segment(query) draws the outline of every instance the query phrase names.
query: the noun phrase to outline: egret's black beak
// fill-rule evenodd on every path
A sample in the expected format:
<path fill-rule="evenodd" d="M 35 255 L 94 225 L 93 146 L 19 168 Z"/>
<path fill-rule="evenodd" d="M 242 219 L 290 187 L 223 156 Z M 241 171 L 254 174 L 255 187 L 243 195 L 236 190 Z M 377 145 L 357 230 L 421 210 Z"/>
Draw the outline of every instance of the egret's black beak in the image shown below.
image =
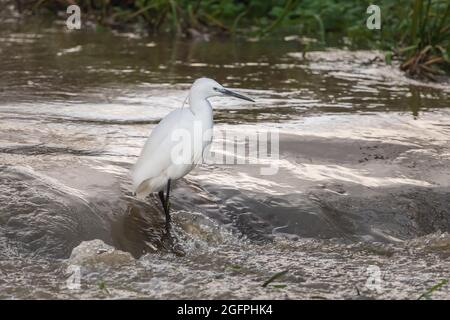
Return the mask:
<path fill-rule="evenodd" d="M 225 95 L 231 96 L 242 99 L 248 101 L 255 102 L 254 100 L 246 96 L 242 95 L 230 90 L 223 88 L 214 88 L 214 90 L 221 93 Z"/>

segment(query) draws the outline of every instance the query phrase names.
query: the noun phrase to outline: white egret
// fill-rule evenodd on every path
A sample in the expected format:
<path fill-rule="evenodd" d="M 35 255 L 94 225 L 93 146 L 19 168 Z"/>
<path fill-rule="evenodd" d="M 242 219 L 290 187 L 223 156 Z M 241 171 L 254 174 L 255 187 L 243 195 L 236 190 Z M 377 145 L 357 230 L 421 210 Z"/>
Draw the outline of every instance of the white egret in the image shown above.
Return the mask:
<path fill-rule="evenodd" d="M 189 108 L 180 108 L 171 112 L 161 120 L 151 133 L 142 150 L 139 158 L 132 171 L 133 186 L 135 194 L 140 198 L 144 198 L 151 193 L 158 192 L 166 218 L 166 231 L 170 236 L 170 225 L 171 219 L 169 211 L 169 197 L 171 182 L 185 176 L 201 161 L 204 153 L 211 143 L 212 135 L 206 138 L 208 132 L 212 133 L 213 123 L 213 108 L 207 99 L 214 96 L 226 95 L 254 102 L 252 99 L 225 88 L 214 80 L 206 78 L 200 78 L 195 81 L 191 87 L 189 94 Z M 188 137 L 181 143 L 173 135 L 180 137 L 180 134 Z M 168 190 L 164 196 L 164 189 Z M 184 160 L 180 161 L 180 156 Z"/>

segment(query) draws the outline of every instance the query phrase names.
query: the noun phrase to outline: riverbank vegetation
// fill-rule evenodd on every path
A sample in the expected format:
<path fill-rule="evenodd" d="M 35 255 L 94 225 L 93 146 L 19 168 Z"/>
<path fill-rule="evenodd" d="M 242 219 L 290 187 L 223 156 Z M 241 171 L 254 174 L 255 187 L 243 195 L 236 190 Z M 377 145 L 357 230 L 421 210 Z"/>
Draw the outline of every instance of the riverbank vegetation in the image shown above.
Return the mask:
<path fill-rule="evenodd" d="M 125 28 L 133 25 L 152 33 L 171 32 L 181 36 L 196 37 L 205 35 L 212 36 L 228 36 L 260 38 L 281 35 L 294 35 L 300 38 L 314 38 L 317 43 L 323 46 L 329 46 L 331 39 L 350 48 L 363 48 L 384 50 L 388 64 L 393 59 L 400 59 L 402 68 L 409 76 L 434 80 L 450 72 L 450 3 L 446 0 L 381 0 L 376 2 L 381 10 L 381 30 L 371 30 L 365 25 L 369 14 L 365 12 L 372 1 L 368 0 L 356 1 L 330 0 L 170 0 L 62 0 L 55 1 L 47 0 L 32 1 L 15 0 L 22 10 L 39 14 L 43 12 L 56 13 L 66 8 L 68 4 L 78 4 L 86 15 L 102 28 Z"/>

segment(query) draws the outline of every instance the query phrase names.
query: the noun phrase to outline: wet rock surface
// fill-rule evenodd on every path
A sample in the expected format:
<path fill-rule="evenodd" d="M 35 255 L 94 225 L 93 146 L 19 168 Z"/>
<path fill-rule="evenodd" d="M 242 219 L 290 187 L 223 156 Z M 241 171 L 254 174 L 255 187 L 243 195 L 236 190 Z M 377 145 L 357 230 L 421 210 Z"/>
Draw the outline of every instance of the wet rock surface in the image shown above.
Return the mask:
<path fill-rule="evenodd" d="M 96 240 L 86 241 L 82 242 L 72 250 L 70 257 L 67 259 L 66 263 L 73 265 L 88 267 L 89 266 L 99 264 L 105 264 L 109 266 L 120 266 L 128 264 L 133 264 L 135 260 L 130 253 L 117 250 L 113 247 L 106 244 L 102 241 L 97 239 Z"/>

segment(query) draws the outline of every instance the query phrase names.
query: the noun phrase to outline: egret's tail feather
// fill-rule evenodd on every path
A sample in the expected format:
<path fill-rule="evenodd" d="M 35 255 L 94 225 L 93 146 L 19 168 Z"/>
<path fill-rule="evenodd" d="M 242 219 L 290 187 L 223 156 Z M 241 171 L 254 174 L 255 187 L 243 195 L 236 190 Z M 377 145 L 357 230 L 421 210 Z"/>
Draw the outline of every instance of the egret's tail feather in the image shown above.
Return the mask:
<path fill-rule="evenodd" d="M 145 180 L 139 185 L 135 192 L 137 198 L 142 200 L 145 199 L 146 196 L 151 193 L 150 187 L 147 180 Z"/>

